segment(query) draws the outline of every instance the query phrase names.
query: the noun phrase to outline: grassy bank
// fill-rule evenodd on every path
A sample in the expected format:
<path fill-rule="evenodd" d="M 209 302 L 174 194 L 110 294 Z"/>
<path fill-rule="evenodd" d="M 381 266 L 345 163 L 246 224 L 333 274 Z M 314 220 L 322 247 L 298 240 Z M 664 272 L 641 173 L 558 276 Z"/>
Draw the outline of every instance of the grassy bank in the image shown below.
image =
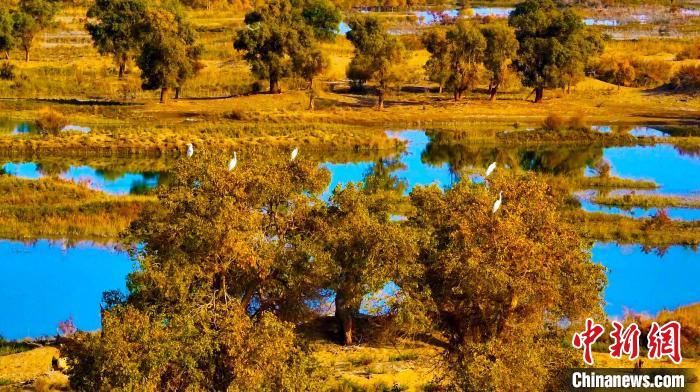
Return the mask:
<path fill-rule="evenodd" d="M 690 222 L 672 221 L 662 222 L 654 218 L 636 219 L 618 215 L 599 213 L 589 213 L 578 211 L 572 213 L 571 219 L 577 223 L 590 240 L 608 242 L 613 241 L 623 244 L 639 244 L 649 247 L 664 247 L 674 245 L 684 245 L 696 247 L 700 244 L 700 221 Z"/>
<path fill-rule="evenodd" d="M 0 238 L 19 240 L 40 238 L 108 241 L 117 238 L 119 234 L 139 213 L 144 203 L 151 202 L 154 198 L 147 196 L 110 196 L 98 191 L 91 190 L 86 187 L 57 179 L 49 178 L 37 180 L 24 180 L 0 174 Z"/>
<path fill-rule="evenodd" d="M 665 208 L 669 207 L 692 208 L 700 208 L 700 199 L 694 198 L 675 197 L 669 196 L 658 196 L 646 195 L 626 194 L 628 195 L 620 196 L 596 195 L 591 201 L 597 204 L 627 208 L 635 207 L 650 208 Z"/>

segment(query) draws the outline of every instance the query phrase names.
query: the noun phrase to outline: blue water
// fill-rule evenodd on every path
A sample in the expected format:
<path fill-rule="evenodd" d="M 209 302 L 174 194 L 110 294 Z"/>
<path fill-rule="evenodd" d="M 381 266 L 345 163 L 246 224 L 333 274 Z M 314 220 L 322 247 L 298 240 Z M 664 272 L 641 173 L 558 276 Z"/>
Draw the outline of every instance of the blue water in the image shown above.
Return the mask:
<path fill-rule="evenodd" d="M 84 184 L 92 189 L 103 191 L 109 194 L 118 195 L 124 195 L 145 189 L 152 189 L 158 185 L 160 174 L 156 173 L 125 173 L 113 178 L 98 170 L 89 166 L 72 166 L 58 176 L 61 178 L 78 183 Z M 21 178 L 30 179 L 38 179 L 44 177 L 39 165 L 33 162 L 25 162 L 19 163 L 9 162 L 2 166 L 5 173 Z"/>
<path fill-rule="evenodd" d="M 680 153 L 673 145 L 660 144 L 652 146 L 612 147 L 604 149 L 603 157 L 611 166 L 611 176 L 640 180 L 650 180 L 655 182 L 661 187 L 656 191 L 661 194 L 668 194 L 688 196 L 700 196 L 700 156 Z"/>
<path fill-rule="evenodd" d="M 656 252 L 645 253 L 640 245 L 619 245 L 612 243 L 596 243 L 593 248 L 592 259 L 608 268 L 608 285 L 604 292 L 605 310 L 608 315 L 615 317 L 623 316 L 626 309 L 639 313 L 655 314 L 664 309 L 674 309 L 684 305 L 700 302 L 700 286 L 697 281 L 700 274 L 700 255 L 695 251 L 679 246 L 673 246 L 667 249 L 665 254 L 661 255 Z"/>
<path fill-rule="evenodd" d="M 109 290 L 126 290 L 126 277 L 133 269 L 133 264 L 126 253 L 118 251 L 108 246 L 102 246 L 84 242 L 68 248 L 63 242 L 53 242 L 41 240 L 33 244 L 4 240 L 0 240 L 0 289 L 0 335 L 6 339 L 20 339 L 28 337 L 56 336 L 58 322 L 67 320 L 72 316 L 75 324 L 80 330 L 91 331 L 100 328 L 100 305 L 103 292 Z"/>
<path fill-rule="evenodd" d="M 430 138 L 423 131 L 412 130 L 398 132 L 388 132 L 389 136 L 408 141 L 406 150 L 399 159 L 404 167 L 393 172 L 398 178 L 406 181 L 408 185 L 407 192 L 417 185 L 425 185 L 436 184 L 444 188 L 451 186 L 457 178 L 452 172 L 449 165 L 445 163 L 435 165 L 423 162 L 422 157 Z M 331 179 L 329 187 L 323 195 L 324 200 L 328 198 L 335 187 L 350 182 L 361 182 L 369 170 L 374 166 L 376 162 L 354 162 L 350 163 L 334 164 L 327 163 L 322 165 L 331 171 Z"/>

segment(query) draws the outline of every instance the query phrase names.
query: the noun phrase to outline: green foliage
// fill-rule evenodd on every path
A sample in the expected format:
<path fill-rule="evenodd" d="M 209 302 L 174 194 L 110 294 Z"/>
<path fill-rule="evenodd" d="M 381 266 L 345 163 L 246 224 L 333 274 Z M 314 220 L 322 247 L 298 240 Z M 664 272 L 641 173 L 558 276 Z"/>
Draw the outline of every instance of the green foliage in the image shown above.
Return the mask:
<path fill-rule="evenodd" d="M 21 0 L 19 4 L 19 9 L 12 14 L 13 18 L 13 30 L 20 47 L 25 51 L 25 60 L 29 61 L 29 52 L 33 44 L 34 37 L 42 30 L 50 26 L 54 16 L 58 10 L 57 4 L 51 1 L 45 0 Z"/>
<path fill-rule="evenodd" d="M 315 59 L 321 54 L 316 44 L 318 40 L 328 40 L 333 39 L 340 20 L 340 13 L 333 5 L 324 0 L 276 0 L 264 3 L 246 15 L 245 20 L 247 27 L 237 32 L 234 41 L 234 48 L 244 52 L 244 58 L 249 64 L 253 73 L 260 79 L 268 79 L 271 93 L 282 92 L 279 83 L 282 78 L 296 74 L 308 80 L 323 70 L 324 60 Z"/>
<path fill-rule="evenodd" d="M 176 6 L 166 7 L 155 7 L 147 10 L 147 23 L 148 29 L 145 40 L 137 60 L 137 64 L 141 70 L 142 87 L 147 90 L 161 89 L 161 102 L 166 102 L 168 89 L 180 89 L 186 80 L 194 76 L 202 66 L 199 62 L 202 49 L 196 42 L 195 30 L 187 23 L 182 13 Z"/>
<path fill-rule="evenodd" d="M 87 11 L 87 17 L 92 19 L 86 25 L 86 29 L 90 34 L 100 54 L 105 55 L 109 54 L 113 56 L 119 68 L 119 77 L 122 78 L 127 63 L 142 43 L 143 35 L 147 28 L 146 10 L 147 4 L 142 0 L 96 0 Z"/>
<path fill-rule="evenodd" d="M 455 100 L 459 100 L 466 91 L 474 85 L 479 74 L 480 67 L 483 60 L 486 47 L 486 41 L 480 30 L 473 24 L 464 20 L 459 20 L 456 25 L 445 31 L 436 30 L 426 33 L 423 37 L 423 42 L 431 57 L 426 63 L 425 67 L 430 79 L 450 87 L 454 93 Z"/>
<path fill-rule="evenodd" d="M 14 25 L 12 15 L 8 6 L 4 5 L 0 5 L 0 52 L 5 53 L 9 58 L 9 52 L 14 46 Z"/>
<path fill-rule="evenodd" d="M 518 56 L 514 64 L 522 76 L 523 84 L 535 89 L 535 102 L 542 101 L 544 88 L 568 87 L 583 76 L 584 67 L 589 56 L 602 51 L 602 40 L 584 25 L 581 17 L 568 7 L 560 9 L 553 0 L 526 0 L 516 6 L 509 19 L 510 25 L 514 27 L 519 45 Z"/>
<path fill-rule="evenodd" d="M 387 90 L 391 85 L 400 81 L 404 72 L 405 51 L 400 41 L 395 37 L 388 34 L 377 18 L 370 16 L 354 16 L 347 22 L 351 30 L 347 34 L 347 39 L 355 46 L 355 54 L 348 67 L 347 74 L 349 79 L 358 80 L 360 85 L 367 81 L 375 81 L 378 100 L 378 108 L 382 109 L 384 105 L 384 98 Z"/>
<path fill-rule="evenodd" d="M 507 68 L 510 62 L 515 56 L 519 46 L 513 30 L 503 23 L 491 23 L 481 27 L 481 31 L 486 40 L 486 47 L 484 53 L 484 65 L 491 75 L 489 85 L 491 100 L 495 99 L 498 89 L 505 79 Z"/>
<path fill-rule="evenodd" d="M 432 29 L 422 35 L 422 43 L 425 48 L 431 55 L 424 67 L 428 79 L 439 84 L 439 92 L 441 93 L 450 77 L 450 48 L 449 43 L 446 38 L 446 31 L 443 29 Z"/>
<path fill-rule="evenodd" d="M 484 52 L 486 48 L 486 40 L 476 25 L 463 20 L 459 20 L 456 25 L 447 32 L 446 37 L 450 45 L 451 59 L 450 57 L 451 71 L 451 75 L 448 82 L 451 86 L 454 92 L 455 100 L 461 99 L 463 93 L 472 88 L 476 81 L 479 71 L 479 67 L 484 58 Z"/>
<path fill-rule="evenodd" d="M 332 289 L 335 293 L 335 310 L 339 328 L 344 333 L 340 340 L 347 345 L 353 344 L 353 318 L 359 314 L 361 302 L 365 296 L 381 289 L 387 282 L 394 281 L 401 284 L 403 278 L 414 275 L 415 235 L 400 223 L 391 220 L 392 208 L 396 207 L 395 200 L 401 196 L 404 184 L 396 182 L 394 176 L 387 176 L 383 162 L 379 162 L 377 170 L 369 173 L 363 185 L 353 183 L 334 189 L 328 204 L 321 204 L 309 214 L 306 231 L 313 234 L 315 241 L 310 243 L 315 263 L 321 266 L 324 281 L 319 288 Z"/>
<path fill-rule="evenodd" d="M 565 193 L 552 188 L 543 178 L 530 174 L 517 176 L 496 174 L 487 187 L 463 181 L 444 193 L 438 187 L 416 188 L 410 196 L 417 213 L 411 220 L 414 227 L 425 229 L 419 260 L 426 270 L 421 279 L 430 294 L 428 310 L 436 327 L 448 342 L 447 360 L 452 382 L 459 390 L 518 390 L 531 388 L 535 390 L 560 389 L 554 386 L 558 372 L 575 364 L 572 350 L 560 344 L 565 335 L 560 323 L 564 320 L 574 321 L 601 311 L 599 292 L 606 281 L 601 267 L 590 261 L 590 252 L 576 228 L 562 216 Z M 493 214 L 491 207 L 501 191 L 503 196 L 502 208 Z"/>

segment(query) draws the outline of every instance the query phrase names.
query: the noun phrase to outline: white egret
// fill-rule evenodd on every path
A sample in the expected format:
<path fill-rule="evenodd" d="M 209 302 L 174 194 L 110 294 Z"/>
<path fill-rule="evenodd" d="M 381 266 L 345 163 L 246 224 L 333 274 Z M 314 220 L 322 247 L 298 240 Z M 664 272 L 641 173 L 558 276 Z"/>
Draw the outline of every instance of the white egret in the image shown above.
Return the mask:
<path fill-rule="evenodd" d="M 291 161 L 294 161 L 297 156 L 298 156 L 299 150 L 300 149 L 296 148 L 291 152 Z"/>
<path fill-rule="evenodd" d="M 192 144 L 193 143 L 187 143 L 187 157 L 192 157 L 194 153 L 194 148 Z"/>
<path fill-rule="evenodd" d="M 234 150 L 233 157 L 229 162 L 228 165 L 228 170 L 231 171 L 236 167 L 237 163 L 237 156 L 235 151 Z"/>
<path fill-rule="evenodd" d="M 497 164 L 496 162 L 492 162 L 488 167 L 485 173 L 485 177 L 488 177 L 493 173 L 497 166 Z"/>
<path fill-rule="evenodd" d="M 493 206 L 492 212 L 494 213 L 498 212 L 497 211 L 500 207 L 502 203 L 502 192 L 503 191 L 499 192 L 499 196 L 498 200 L 496 200 Z"/>

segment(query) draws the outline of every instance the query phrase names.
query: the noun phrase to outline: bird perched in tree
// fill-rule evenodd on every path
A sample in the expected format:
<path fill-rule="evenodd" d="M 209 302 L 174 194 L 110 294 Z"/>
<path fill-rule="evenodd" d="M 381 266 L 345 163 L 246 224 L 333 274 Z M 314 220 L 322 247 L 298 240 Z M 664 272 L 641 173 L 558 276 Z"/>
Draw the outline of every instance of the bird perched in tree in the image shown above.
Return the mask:
<path fill-rule="evenodd" d="M 498 200 L 496 200 L 493 206 L 492 212 L 494 213 L 498 212 L 497 211 L 500 207 L 502 203 L 502 192 L 503 191 L 499 192 L 499 196 Z"/>
<path fill-rule="evenodd" d="M 485 177 L 489 177 L 495 170 L 497 166 L 497 164 L 496 162 L 492 162 L 488 167 L 485 173 Z"/>
<path fill-rule="evenodd" d="M 231 171 L 236 167 L 237 163 L 237 156 L 235 151 L 233 154 L 233 158 L 229 161 L 228 166 L 228 170 Z"/>

